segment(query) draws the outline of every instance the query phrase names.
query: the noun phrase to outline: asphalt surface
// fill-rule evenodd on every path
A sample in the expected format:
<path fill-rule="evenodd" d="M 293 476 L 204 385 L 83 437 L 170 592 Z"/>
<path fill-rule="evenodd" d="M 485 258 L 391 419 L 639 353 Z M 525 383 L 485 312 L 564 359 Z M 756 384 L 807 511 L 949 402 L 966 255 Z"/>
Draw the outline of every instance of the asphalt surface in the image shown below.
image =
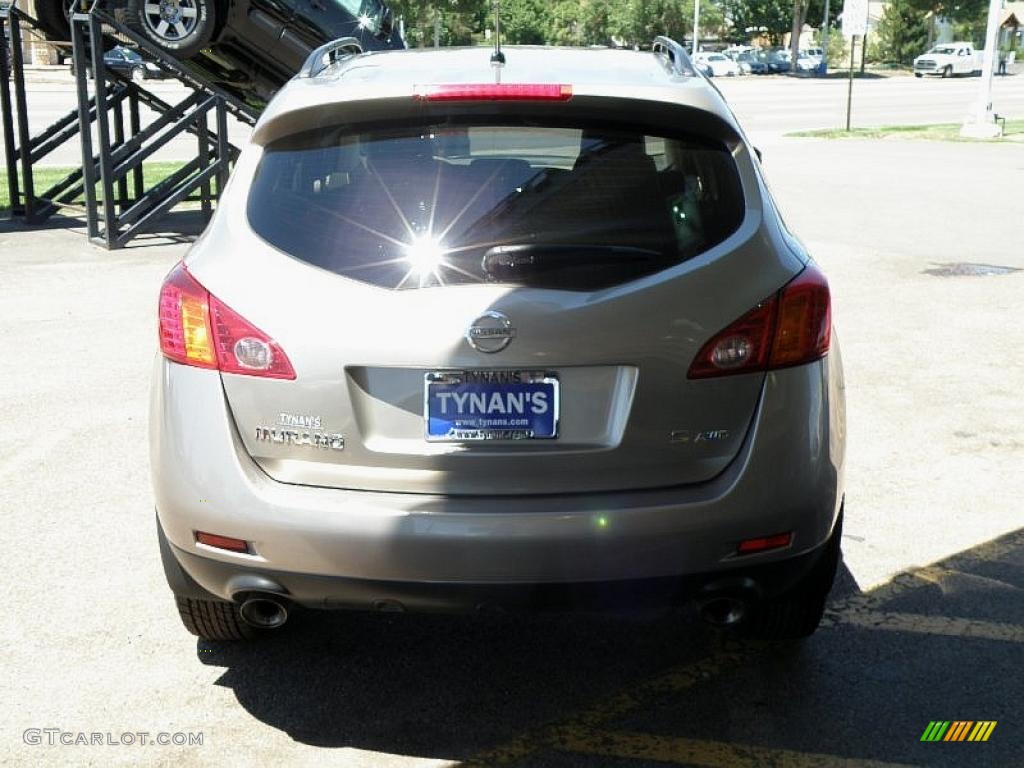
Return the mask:
<path fill-rule="evenodd" d="M 533 618 L 307 614 L 257 646 L 199 643 L 180 627 L 159 566 L 148 480 L 146 427 L 148 378 L 155 347 L 156 297 L 161 277 L 188 247 L 177 238 L 144 238 L 113 254 L 89 246 L 76 222 L 57 220 L 35 232 L 0 220 L 0 330 L 6 362 L 0 369 L 0 506 L 5 620 L 0 626 L 5 692 L 0 708 L 0 762 L 15 765 L 91 765 L 602 766 L 1020 766 L 1024 731 L 1018 704 L 1024 697 L 1024 538 L 1020 500 L 1024 494 L 1024 328 L 1019 321 L 1024 271 L 1019 225 L 1024 146 L 801 140 L 763 134 L 767 174 L 784 213 L 829 275 L 848 382 L 849 456 L 844 563 L 825 625 L 810 641 L 792 649 L 725 640 L 689 617 L 570 617 Z M 988 742 L 921 743 L 921 735 L 932 721 L 996 721 Z M 956 261 L 1019 269 L 996 275 L 944 277 L 928 273 Z M 138 733 L 202 733 L 202 746 L 141 746 Z M 62 745 L 26 729 L 47 729 L 134 744 Z"/>

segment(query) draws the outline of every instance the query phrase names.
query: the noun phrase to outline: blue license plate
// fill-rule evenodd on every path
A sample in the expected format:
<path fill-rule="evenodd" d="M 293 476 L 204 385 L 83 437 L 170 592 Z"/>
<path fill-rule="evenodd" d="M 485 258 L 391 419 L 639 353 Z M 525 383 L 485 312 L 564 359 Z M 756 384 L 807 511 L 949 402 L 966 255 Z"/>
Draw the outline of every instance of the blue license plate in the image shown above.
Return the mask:
<path fill-rule="evenodd" d="M 525 371 L 459 371 L 426 374 L 424 415 L 427 441 L 452 441 L 550 439 L 558 437 L 559 383 L 556 377 L 547 372 Z"/>

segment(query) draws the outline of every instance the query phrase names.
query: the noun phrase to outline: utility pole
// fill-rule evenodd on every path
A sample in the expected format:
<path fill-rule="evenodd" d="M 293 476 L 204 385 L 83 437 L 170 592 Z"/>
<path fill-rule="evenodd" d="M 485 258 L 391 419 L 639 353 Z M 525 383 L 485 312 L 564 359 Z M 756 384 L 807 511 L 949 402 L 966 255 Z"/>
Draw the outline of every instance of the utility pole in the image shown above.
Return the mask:
<path fill-rule="evenodd" d="M 699 50 L 698 39 L 699 41 L 699 20 L 700 0 L 694 0 L 693 38 L 691 55 L 695 55 Z"/>
<path fill-rule="evenodd" d="M 434 21 L 434 47 L 439 49 L 440 45 L 441 21 L 440 11 L 435 8 Z"/>
<path fill-rule="evenodd" d="M 979 83 L 978 96 L 973 115 L 961 128 L 960 135 L 973 138 L 999 138 L 1002 134 L 1001 127 L 995 122 L 995 114 L 992 108 L 992 84 L 998 33 L 999 17 L 1003 0 L 990 0 L 986 39 L 982 67 L 982 75 Z"/>
<path fill-rule="evenodd" d="M 828 67 L 829 15 L 830 5 L 829 0 L 825 0 L 821 39 L 822 51 L 821 63 L 819 66 L 819 74 L 823 76 L 827 74 Z"/>

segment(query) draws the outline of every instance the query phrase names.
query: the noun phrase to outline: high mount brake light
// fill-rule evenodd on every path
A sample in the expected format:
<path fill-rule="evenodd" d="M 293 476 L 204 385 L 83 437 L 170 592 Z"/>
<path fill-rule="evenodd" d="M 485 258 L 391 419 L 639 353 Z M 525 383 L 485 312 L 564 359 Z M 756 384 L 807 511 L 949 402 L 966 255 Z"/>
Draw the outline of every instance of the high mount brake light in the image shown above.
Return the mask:
<path fill-rule="evenodd" d="M 822 358 L 830 349 L 831 331 L 830 295 L 826 278 L 816 266 L 808 265 L 800 274 L 776 294 L 768 298 L 710 339 L 701 349 L 690 366 L 687 378 L 698 379 L 769 370 L 804 364 Z"/>
<path fill-rule="evenodd" d="M 568 101 L 573 95 L 572 86 L 567 84 L 484 84 L 439 84 L 417 85 L 414 89 L 414 97 L 419 100 L 432 102 L 457 101 Z"/>
<path fill-rule="evenodd" d="M 159 303 L 159 332 L 161 351 L 170 360 L 192 366 L 215 369 L 223 372 L 270 378 L 295 379 L 295 372 L 280 345 L 210 293 L 179 263 L 167 276 L 161 289 Z"/>

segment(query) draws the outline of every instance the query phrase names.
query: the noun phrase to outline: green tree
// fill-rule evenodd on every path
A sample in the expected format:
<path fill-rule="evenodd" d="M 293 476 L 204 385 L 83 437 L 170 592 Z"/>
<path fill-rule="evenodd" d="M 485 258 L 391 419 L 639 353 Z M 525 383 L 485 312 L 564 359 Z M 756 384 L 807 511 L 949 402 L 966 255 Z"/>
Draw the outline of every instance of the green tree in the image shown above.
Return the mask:
<path fill-rule="evenodd" d="M 919 8 L 915 8 L 912 0 L 891 0 L 876 28 L 874 39 L 878 46 L 878 53 L 884 62 L 911 64 L 913 59 L 924 51 L 928 40 L 928 29 L 925 17 Z"/>
<path fill-rule="evenodd" d="M 792 18 L 792 6 L 789 0 L 725 0 L 724 11 L 731 22 L 728 38 L 735 42 L 746 42 L 758 34 L 763 34 L 775 45 L 780 44 L 784 36 L 790 29 Z"/>
<path fill-rule="evenodd" d="M 551 7 L 546 38 L 549 43 L 561 45 L 601 45 L 610 43 L 609 20 L 610 8 L 616 3 L 599 0 L 558 0 Z"/>

